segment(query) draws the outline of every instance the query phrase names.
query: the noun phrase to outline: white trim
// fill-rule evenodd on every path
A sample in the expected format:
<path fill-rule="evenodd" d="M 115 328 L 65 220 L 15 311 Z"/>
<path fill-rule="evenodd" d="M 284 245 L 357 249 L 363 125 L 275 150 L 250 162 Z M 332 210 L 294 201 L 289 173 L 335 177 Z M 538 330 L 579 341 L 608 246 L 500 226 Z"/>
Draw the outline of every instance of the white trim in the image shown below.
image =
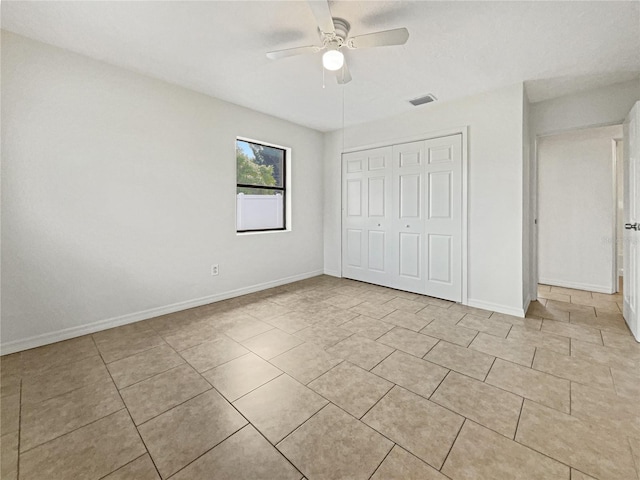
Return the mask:
<path fill-rule="evenodd" d="M 587 130 L 592 129 L 602 128 L 612 126 L 623 125 L 624 120 L 620 120 L 618 121 L 608 122 L 589 125 L 577 127 L 572 127 L 567 129 L 563 129 L 538 133 L 536 134 L 536 138 L 559 135 Z"/>
<path fill-rule="evenodd" d="M 611 140 L 612 150 L 612 191 L 613 195 L 612 208 L 612 230 L 611 239 L 612 237 L 611 248 L 612 264 L 611 279 L 612 293 L 617 293 L 619 281 L 618 280 L 618 254 L 617 250 L 618 244 L 617 226 L 618 222 L 618 198 L 617 165 L 617 144 L 615 138 Z"/>
<path fill-rule="evenodd" d="M 132 313 L 97 321 L 92 323 L 68 328 L 61 330 L 38 335 L 24 339 L 7 342 L 0 345 L 0 351 L 2 355 L 13 353 L 100 331 L 184 310 L 251 293 L 309 278 L 323 274 L 322 269 L 279 279 L 208 296 Z"/>
<path fill-rule="evenodd" d="M 465 126 L 460 129 L 460 133 L 462 136 L 462 223 L 461 239 L 462 243 L 461 247 L 462 249 L 461 261 L 462 273 L 462 284 L 461 303 L 468 304 L 468 215 L 468 154 L 469 148 L 468 141 L 468 131 L 469 127 Z"/>
<path fill-rule="evenodd" d="M 489 302 L 481 301 L 480 300 L 468 299 L 468 306 L 485 310 L 516 316 L 521 318 L 525 316 L 525 312 L 523 308 L 515 308 Z"/>
<path fill-rule="evenodd" d="M 540 278 L 539 283 L 544 285 L 548 285 L 561 287 L 594 292 L 607 294 L 611 294 L 615 293 L 610 286 L 606 286 L 590 284 L 577 283 L 551 279 L 544 278 Z"/>
<path fill-rule="evenodd" d="M 526 312 L 527 312 L 531 302 L 532 301 L 530 295 L 528 295 L 525 300 L 523 305 L 523 309 L 524 315 L 522 316 L 526 316 Z"/>
<path fill-rule="evenodd" d="M 466 141 L 469 126 L 459 126 L 461 127 L 456 127 L 419 134 L 406 137 L 396 138 L 370 144 L 344 149 L 343 148 L 342 155 L 349 153 L 377 148 L 393 146 L 398 144 L 429 140 L 458 134 L 463 134 L 463 141 Z M 341 167 L 342 165 L 342 158 L 341 160 Z"/>
<path fill-rule="evenodd" d="M 324 269 L 324 274 L 327 275 L 339 278 L 342 278 L 341 272 L 339 271 L 328 269 Z"/>
<path fill-rule="evenodd" d="M 237 223 L 237 218 L 238 214 L 237 207 L 237 202 L 235 202 L 234 229 L 236 236 L 255 235 L 259 235 L 271 233 L 282 233 L 291 232 L 293 223 L 292 218 L 292 177 L 291 173 L 292 155 L 292 148 L 242 136 L 236 136 L 234 143 L 234 153 L 238 140 L 275 148 L 285 150 L 285 213 L 285 222 L 286 228 L 282 230 L 262 230 L 238 232 Z M 236 172 L 236 185 L 237 183 L 237 170 Z"/>
<path fill-rule="evenodd" d="M 399 144 L 420 141 L 424 141 L 454 135 L 461 135 L 462 147 L 462 215 L 461 246 L 462 250 L 461 255 L 461 303 L 469 306 L 468 291 L 468 180 L 468 165 L 469 151 L 468 136 L 469 126 L 456 127 L 405 137 L 347 149 L 343 149 L 340 156 L 340 196 L 341 200 L 340 219 L 340 267 L 342 272 L 342 254 L 343 212 L 344 206 L 342 202 L 343 198 L 343 177 L 344 171 L 343 166 L 344 154 L 349 153 L 376 148 L 388 147 Z M 325 270 L 325 274 L 334 275 L 332 274 Z M 333 276 L 343 277 L 341 274 Z"/>

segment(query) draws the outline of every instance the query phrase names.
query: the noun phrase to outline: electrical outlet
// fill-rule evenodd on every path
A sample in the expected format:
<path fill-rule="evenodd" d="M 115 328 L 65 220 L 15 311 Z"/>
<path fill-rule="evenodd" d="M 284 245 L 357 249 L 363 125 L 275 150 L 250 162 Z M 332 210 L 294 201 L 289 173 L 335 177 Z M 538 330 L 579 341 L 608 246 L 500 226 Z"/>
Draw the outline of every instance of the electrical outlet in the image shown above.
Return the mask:
<path fill-rule="evenodd" d="M 211 275 L 213 276 L 217 276 L 219 273 L 219 265 L 217 264 L 213 264 L 211 267 Z"/>

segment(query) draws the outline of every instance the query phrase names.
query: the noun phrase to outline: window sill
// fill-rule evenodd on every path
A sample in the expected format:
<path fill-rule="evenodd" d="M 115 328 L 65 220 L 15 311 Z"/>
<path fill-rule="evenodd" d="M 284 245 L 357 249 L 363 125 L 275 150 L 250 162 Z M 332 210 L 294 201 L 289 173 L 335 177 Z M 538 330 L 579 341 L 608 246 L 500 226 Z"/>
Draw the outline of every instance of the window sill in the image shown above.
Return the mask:
<path fill-rule="evenodd" d="M 238 236 L 248 236 L 255 235 L 274 234 L 278 234 L 287 233 L 292 231 L 289 227 L 288 229 L 280 230 L 272 230 L 256 231 L 236 232 L 237 237 Z"/>

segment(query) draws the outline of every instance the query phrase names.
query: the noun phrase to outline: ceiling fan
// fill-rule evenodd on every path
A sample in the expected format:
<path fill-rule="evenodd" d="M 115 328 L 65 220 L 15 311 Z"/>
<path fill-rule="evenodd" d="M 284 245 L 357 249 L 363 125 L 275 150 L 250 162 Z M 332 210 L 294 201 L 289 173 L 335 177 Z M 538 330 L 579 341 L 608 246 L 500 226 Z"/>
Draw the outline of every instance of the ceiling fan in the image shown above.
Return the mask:
<path fill-rule="evenodd" d="M 346 20 L 339 18 L 333 18 L 330 11 L 328 0 L 308 0 L 309 5 L 318 23 L 321 45 L 299 47 L 268 52 L 267 57 L 274 60 L 296 55 L 314 53 L 326 50 L 322 58 L 324 68 L 336 72 L 336 77 L 339 84 L 344 84 L 350 82 L 352 78 L 347 66 L 344 55 L 340 50 L 344 47 L 355 49 L 384 46 L 403 45 L 408 40 L 409 34 L 407 28 L 401 28 L 383 31 L 352 37 L 348 37 L 350 26 Z"/>

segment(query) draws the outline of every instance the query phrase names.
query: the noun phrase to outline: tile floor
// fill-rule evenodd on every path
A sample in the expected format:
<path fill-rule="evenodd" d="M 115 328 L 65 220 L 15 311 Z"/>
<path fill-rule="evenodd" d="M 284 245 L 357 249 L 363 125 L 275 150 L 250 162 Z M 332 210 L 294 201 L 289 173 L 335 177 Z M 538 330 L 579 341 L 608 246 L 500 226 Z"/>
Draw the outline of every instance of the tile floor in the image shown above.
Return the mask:
<path fill-rule="evenodd" d="M 321 276 L 274 289 L 109 330 L 1 358 L 1 479 L 298 479 L 492 479 L 639 480 L 640 463 L 640 345 L 633 340 L 620 314 L 620 295 L 605 295 L 544 286 L 525 319 L 452 304 L 441 300 L 342 279 Z"/>

